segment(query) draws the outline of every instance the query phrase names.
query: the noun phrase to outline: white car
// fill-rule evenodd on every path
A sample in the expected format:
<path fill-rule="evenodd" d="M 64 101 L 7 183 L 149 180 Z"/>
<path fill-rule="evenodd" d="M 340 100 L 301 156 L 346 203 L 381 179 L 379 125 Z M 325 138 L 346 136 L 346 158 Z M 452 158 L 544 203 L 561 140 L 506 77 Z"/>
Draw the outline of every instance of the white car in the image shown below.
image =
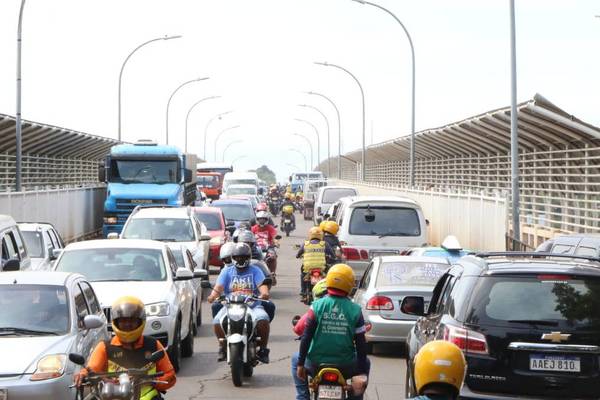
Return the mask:
<path fill-rule="evenodd" d="M 159 241 L 116 239 L 114 240 L 93 240 L 74 243 L 67 245 L 55 263 L 54 271 L 75 272 L 84 275 L 91 284 L 100 302 L 106 316 L 110 321 L 110 308 L 115 300 L 123 296 L 135 296 L 142 300 L 146 307 L 147 320 L 143 335 L 151 336 L 159 340 L 168 349 L 170 358 L 175 368 L 179 369 L 181 356 L 190 357 L 193 353 L 195 321 L 194 296 L 191 281 L 195 274 L 183 267 L 178 268 L 176 259 L 167 245 Z"/>
<path fill-rule="evenodd" d="M 52 224 L 48 223 L 36 223 L 20 222 L 18 225 L 26 245 L 31 261 L 31 270 L 50 270 L 54 262 L 64 247 L 64 242 Z"/>
<path fill-rule="evenodd" d="M 0 215 L 0 271 L 10 271 L 27 270 L 31 268 L 31 263 L 23 237 L 17 224 L 11 216 L 5 215 Z"/>
<path fill-rule="evenodd" d="M 222 196 L 224 198 L 240 195 L 253 196 L 258 196 L 258 190 L 257 186 L 248 184 L 230 184 L 224 192 Z"/>
<path fill-rule="evenodd" d="M 170 243 L 175 242 L 180 245 L 185 245 L 190 251 L 196 264 L 203 269 L 208 269 L 211 236 L 205 226 L 198 220 L 190 207 L 152 206 L 136 207 L 128 218 L 124 226 L 120 237 L 124 239 L 145 239 L 162 241 Z"/>
<path fill-rule="evenodd" d="M 357 196 L 358 192 L 356 188 L 349 186 L 323 186 L 318 189 L 315 199 L 313 216 L 315 224 L 319 224 L 323 219 L 323 215 L 328 211 L 332 204 L 339 200 L 341 198 L 349 196 Z"/>

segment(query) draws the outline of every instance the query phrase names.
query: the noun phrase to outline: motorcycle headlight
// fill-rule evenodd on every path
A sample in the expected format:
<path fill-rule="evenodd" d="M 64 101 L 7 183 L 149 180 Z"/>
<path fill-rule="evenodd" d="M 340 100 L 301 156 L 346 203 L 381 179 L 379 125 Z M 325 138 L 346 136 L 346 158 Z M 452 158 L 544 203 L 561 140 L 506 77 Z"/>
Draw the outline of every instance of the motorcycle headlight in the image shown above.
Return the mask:
<path fill-rule="evenodd" d="M 239 305 L 233 305 L 228 308 L 227 313 L 228 317 L 233 321 L 239 321 L 244 317 L 246 309 L 243 306 Z"/>
<path fill-rule="evenodd" d="M 111 224 L 109 225 L 116 224 L 117 224 L 118 220 L 119 219 L 115 216 L 105 216 L 103 219 L 105 224 Z"/>
<path fill-rule="evenodd" d="M 38 381 L 50 379 L 57 378 L 63 375 L 65 368 L 67 358 L 65 354 L 55 354 L 53 355 L 48 355 L 43 357 L 38 361 L 35 372 L 33 374 L 30 379 L 32 381 Z"/>
<path fill-rule="evenodd" d="M 145 307 L 145 311 L 148 317 L 149 316 L 155 316 L 164 317 L 169 315 L 170 311 L 170 305 L 166 302 L 157 302 L 159 303 L 155 303 L 147 304 Z"/>

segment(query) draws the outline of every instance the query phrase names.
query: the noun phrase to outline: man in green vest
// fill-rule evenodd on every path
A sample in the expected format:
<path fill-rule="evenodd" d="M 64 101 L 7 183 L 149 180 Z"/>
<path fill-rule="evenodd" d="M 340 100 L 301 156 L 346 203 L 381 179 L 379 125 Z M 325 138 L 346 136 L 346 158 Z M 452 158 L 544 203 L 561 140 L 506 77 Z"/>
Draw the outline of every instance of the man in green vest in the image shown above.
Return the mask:
<path fill-rule="evenodd" d="M 298 378 L 306 381 L 307 373 L 313 375 L 320 364 L 334 364 L 346 379 L 358 376 L 364 376 L 364 386 L 366 386 L 367 364 L 367 352 L 365 336 L 366 329 L 360 306 L 354 303 L 347 297 L 354 285 L 355 277 L 352 268 L 345 264 L 335 264 L 329 271 L 326 278 L 326 283 L 328 294 L 312 304 L 307 317 L 305 330 L 301 341 L 298 360 L 297 373 Z M 362 399 L 363 387 L 359 391 L 361 395 L 354 395 L 353 399 Z"/>

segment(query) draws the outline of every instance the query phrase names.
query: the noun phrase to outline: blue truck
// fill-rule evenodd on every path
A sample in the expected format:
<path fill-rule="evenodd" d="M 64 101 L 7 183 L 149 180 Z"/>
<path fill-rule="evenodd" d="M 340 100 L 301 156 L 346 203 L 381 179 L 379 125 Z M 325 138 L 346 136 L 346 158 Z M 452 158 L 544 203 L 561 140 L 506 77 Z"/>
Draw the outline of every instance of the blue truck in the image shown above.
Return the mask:
<path fill-rule="evenodd" d="M 133 144 L 122 144 L 112 147 L 110 153 L 101 164 L 99 170 L 99 181 L 107 183 L 107 196 L 104 203 L 103 232 L 104 237 L 113 232 L 120 234 L 124 224 L 135 207 L 139 205 L 172 205 L 177 206 L 193 204 L 196 199 L 196 170 L 197 158 L 194 154 L 183 154 L 180 149 L 174 146 L 160 145 L 148 140 L 141 140 Z"/>

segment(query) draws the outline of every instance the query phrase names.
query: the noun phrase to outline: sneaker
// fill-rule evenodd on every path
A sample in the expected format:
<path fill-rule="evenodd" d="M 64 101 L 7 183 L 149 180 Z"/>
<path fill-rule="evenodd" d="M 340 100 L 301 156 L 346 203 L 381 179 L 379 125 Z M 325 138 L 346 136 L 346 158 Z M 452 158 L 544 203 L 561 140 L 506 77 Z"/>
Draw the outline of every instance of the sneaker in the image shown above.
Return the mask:
<path fill-rule="evenodd" d="M 226 351 L 224 346 L 222 346 L 219 348 L 217 361 L 220 362 L 224 361 L 228 358 L 227 357 Z"/>
<path fill-rule="evenodd" d="M 267 348 L 261 348 L 257 353 L 257 357 L 259 361 L 265 364 L 268 364 L 269 362 L 269 356 L 270 350 Z"/>

